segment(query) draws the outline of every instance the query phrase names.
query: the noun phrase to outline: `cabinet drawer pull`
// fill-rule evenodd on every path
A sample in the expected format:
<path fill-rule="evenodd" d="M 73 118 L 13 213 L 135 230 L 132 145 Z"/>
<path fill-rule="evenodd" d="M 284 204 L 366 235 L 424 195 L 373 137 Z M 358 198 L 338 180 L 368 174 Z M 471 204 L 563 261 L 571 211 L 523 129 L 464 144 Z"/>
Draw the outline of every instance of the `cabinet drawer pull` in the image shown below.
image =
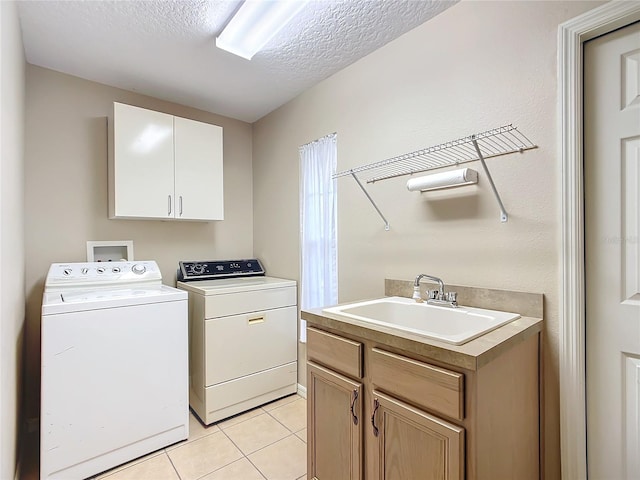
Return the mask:
<path fill-rule="evenodd" d="M 248 319 L 248 324 L 251 325 L 262 323 L 264 323 L 265 319 L 264 315 L 260 315 L 262 316 L 259 316 L 251 318 Z"/>
<path fill-rule="evenodd" d="M 351 414 L 354 425 L 358 425 L 358 418 L 354 411 L 354 409 L 355 403 L 358 397 L 358 392 L 355 388 L 352 393 L 352 399 L 350 409 Z"/>
<path fill-rule="evenodd" d="M 171 195 L 168 195 L 168 215 L 171 215 L 172 211 L 172 199 Z"/>
<path fill-rule="evenodd" d="M 373 427 L 373 432 L 375 437 L 376 436 L 377 437 L 379 433 L 379 430 L 375 423 L 375 416 L 378 409 L 380 405 L 378 398 L 374 399 L 374 408 L 373 413 L 371 417 L 371 423 Z"/>
<path fill-rule="evenodd" d="M 180 194 L 179 199 L 179 215 L 182 216 L 183 212 L 183 198 Z"/>

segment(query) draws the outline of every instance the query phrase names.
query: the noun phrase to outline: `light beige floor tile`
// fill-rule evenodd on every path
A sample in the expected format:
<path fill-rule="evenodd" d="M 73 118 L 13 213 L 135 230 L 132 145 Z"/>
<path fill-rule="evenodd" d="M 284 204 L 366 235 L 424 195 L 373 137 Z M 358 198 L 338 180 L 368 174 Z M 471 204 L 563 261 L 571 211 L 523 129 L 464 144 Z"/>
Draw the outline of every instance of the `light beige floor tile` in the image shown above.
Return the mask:
<path fill-rule="evenodd" d="M 242 453 L 238 449 L 227 437 L 223 432 L 216 432 L 212 434 L 182 445 L 177 448 L 167 452 L 182 480 L 191 480 L 195 479 L 219 469 L 237 460 L 242 457 Z"/>
<path fill-rule="evenodd" d="M 219 432 L 220 430 L 218 426 L 213 424 L 211 425 L 205 426 L 198 420 L 193 412 L 190 412 L 189 421 L 189 434 L 188 439 L 181 442 L 175 444 L 166 448 L 167 452 L 173 450 L 187 443 L 198 439 L 216 432 Z"/>
<path fill-rule="evenodd" d="M 307 423 L 307 405 L 306 400 L 299 398 L 292 402 L 269 411 L 270 416 L 271 415 L 284 425 L 292 432 L 296 432 L 306 427 Z"/>
<path fill-rule="evenodd" d="M 197 439 L 215 432 L 220 430 L 218 426 L 214 424 L 209 425 L 205 426 L 200 421 L 193 413 L 190 413 L 189 430 L 189 441 Z"/>
<path fill-rule="evenodd" d="M 295 480 L 306 473 L 306 445 L 296 436 L 292 434 L 284 439 L 279 441 L 252 454 L 248 458 L 268 480 Z"/>
<path fill-rule="evenodd" d="M 263 414 L 266 412 L 261 408 L 259 407 L 257 408 L 227 419 L 216 424 L 219 428 L 224 429 L 227 427 L 243 422 L 247 420 Z"/>
<path fill-rule="evenodd" d="M 107 480 L 179 480 L 179 477 L 165 452 L 161 452 L 161 454 L 157 455 L 138 463 L 130 465 L 123 469 L 104 477 Z"/>
<path fill-rule="evenodd" d="M 265 411 L 269 411 L 302 398 L 296 394 L 291 395 L 287 396 L 280 399 L 264 405 L 262 407 Z"/>
<path fill-rule="evenodd" d="M 305 427 L 304 429 L 297 432 L 295 432 L 296 436 L 297 436 L 306 443 L 307 443 L 307 430 Z"/>
<path fill-rule="evenodd" d="M 297 479 L 298 480 L 307 480 L 307 476 L 306 474 L 302 476 Z"/>
<path fill-rule="evenodd" d="M 151 453 L 114 468 L 94 477 L 94 478 L 99 479 L 105 478 L 132 466 L 133 466 L 157 456 L 165 454 L 164 448 L 159 450 Z"/>
<path fill-rule="evenodd" d="M 265 413 L 233 426 L 223 429 L 224 433 L 236 444 L 245 455 L 247 455 L 286 437 L 291 433 L 271 416 Z"/>
<path fill-rule="evenodd" d="M 204 477 L 199 480 L 264 480 L 263 475 L 245 458 L 243 458 Z"/>

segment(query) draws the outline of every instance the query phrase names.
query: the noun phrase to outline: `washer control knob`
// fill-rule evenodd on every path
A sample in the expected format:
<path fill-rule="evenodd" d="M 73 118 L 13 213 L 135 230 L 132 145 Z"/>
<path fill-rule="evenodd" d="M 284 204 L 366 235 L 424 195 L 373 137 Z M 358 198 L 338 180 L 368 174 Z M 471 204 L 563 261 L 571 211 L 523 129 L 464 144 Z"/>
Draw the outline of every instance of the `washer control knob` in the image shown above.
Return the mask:
<path fill-rule="evenodd" d="M 66 276 L 68 276 L 72 274 L 72 269 L 70 268 L 66 268 L 63 270 L 63 274 Z"/>
<path fill-rule="evenodd" d="M 85 275 L 88 273 L 89 269 L 85 267 L 81 269 L 81 273 Z"/>
<path fill-rule="evenodd" d="M 142 264 L 134 264 L 132 267 L 132 271 L 135 275 L 136 274 L 140 275 L 146 272 L 146 266 Z"/>
<path fill-rule="evenodd" d="M 120 273 L 121 270 L 120 267 L 114 267 L 112 270 L 113 273 Z"/>
<path fill-rule="evenodd" d="M 103 267 L 98 267 L 97 269 L 97 273 L 99 274 L 103 274 L 105 272 L 105 268 Z"/>

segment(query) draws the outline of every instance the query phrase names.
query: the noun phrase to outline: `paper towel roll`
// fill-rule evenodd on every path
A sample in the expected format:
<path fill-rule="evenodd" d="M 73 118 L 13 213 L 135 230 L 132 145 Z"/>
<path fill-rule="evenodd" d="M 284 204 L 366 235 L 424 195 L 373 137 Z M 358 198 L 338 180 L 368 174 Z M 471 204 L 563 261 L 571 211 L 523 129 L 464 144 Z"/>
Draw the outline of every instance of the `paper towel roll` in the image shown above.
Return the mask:
<path fill-rule="evenodd" d="M 410 191 L 423 191 L 440 189 L 477 183 L 478 179 L 477 171 L 469 168 L 460 169 L 433 174 L 409 179 L 407 183 L 407 189 Z"/>

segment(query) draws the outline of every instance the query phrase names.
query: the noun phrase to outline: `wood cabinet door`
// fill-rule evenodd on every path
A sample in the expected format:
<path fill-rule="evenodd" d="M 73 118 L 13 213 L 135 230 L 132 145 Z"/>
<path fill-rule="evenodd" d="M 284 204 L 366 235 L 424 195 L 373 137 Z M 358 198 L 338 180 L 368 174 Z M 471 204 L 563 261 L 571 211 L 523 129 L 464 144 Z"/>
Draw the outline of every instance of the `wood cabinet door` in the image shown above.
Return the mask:
<path fill-rule="evenodd" d="M 308 389 L 307 393 L 308 415 L 308 449 L 307 458 L 309 479 L 324 480 L 362 480 L 362 433 L 363 429 L 362 406 L 362 385 L 330 370 L 309 362 L 307 366 Z"/>
<path fill-rule="evenodd" d="M 374 390 L 372 394 L 373 414 L 369 427 L 371 434 L 366 437 L 373 440 L 375 446 L 369 450 L 375 457 L 369 465 L 374 465 L 374 472 L 368 472 L 367 478 L 383 480 L 405 480 L 409 479 L 432 480 L 460 480 L 464 479 L 465 445 L 465 433 L 463 428 L 452 424 L 386 395 Z"/>
<path fill-rule="evenodd" d="M 113 217 L 126 218 L 172 218 L 174 210 L 174 158 L 173 135 L 173 116 L 115 102 L 113 116 L 113 156 L 111 193 L 114 203 Z"/>
<path fill-rule="evenodd" d="M 222 127 L 178 117 L 174 118 L 175 137 L 175 186 L 176 204 L 175 218 L 189 220 L 220 220 L 224 219 L 223 204 L 223 148 Z"/>

